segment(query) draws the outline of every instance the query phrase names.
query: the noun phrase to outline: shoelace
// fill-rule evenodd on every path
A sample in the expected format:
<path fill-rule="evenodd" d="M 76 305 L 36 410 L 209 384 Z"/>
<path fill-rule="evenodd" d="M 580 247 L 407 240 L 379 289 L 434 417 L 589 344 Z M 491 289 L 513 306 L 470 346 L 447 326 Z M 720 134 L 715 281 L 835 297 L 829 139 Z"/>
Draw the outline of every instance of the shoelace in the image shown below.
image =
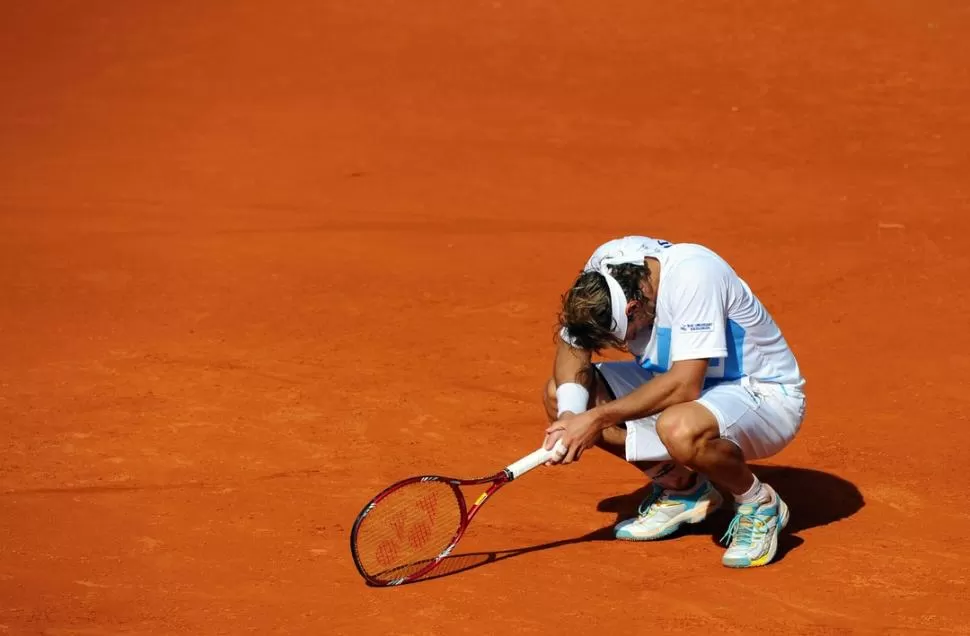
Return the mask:
<path fill-rule="evenodd" d="M 721 539 L 722 544 L 730 543 L 742 548 L 746 548 L 752 545 L 756 535 L 760 536 L 766 533 L 767 527 L 767 523 L 757 515 L 757 510 L 755 509 L 750 512 L 743 512 L 740 508 L 731 522 L 726 532 Z"/>
<path fill-rule="evenodd" d="M 652 505 L 660 499 L 663 493 L 663 489 L 659 488 L 658 486 L 654 485 L 650 494 L 643 500 L 638 508 L 638 515 L 642 517 L 646 515 L 650 509 Z"/>
<path fill-rule="evenodd" d="M 654 486 L 650 495 L 642 501 L 638 509 L 638 515 L 641 517 L 648 516 L 654 512 L 653 505 L 663 506 L 676 505 L 675 502 L 669 501 L 667 492 L 662 488 L 658 486 Z"/>

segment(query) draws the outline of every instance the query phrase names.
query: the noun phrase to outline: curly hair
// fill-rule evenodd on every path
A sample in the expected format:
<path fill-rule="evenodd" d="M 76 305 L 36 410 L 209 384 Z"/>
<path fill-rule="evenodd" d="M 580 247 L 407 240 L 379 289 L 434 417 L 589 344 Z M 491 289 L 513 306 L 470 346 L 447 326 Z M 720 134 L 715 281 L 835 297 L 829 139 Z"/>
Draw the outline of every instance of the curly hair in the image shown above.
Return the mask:
<path fill-rule="evenodd" d="M 577 345 L 589 351 L 598 352 L 606 348 L 623 348 L 624 342 L 612 333 L 613 319 L 609 289 L 605 277 L 598 271 L 588 271 L 581 273 L 572 286 L 562 297 L 562 307 L 559 317 L 559 327 L 565 329 Z M 629 301 L 642 299 L 641 282 L 647 271 L 643 265 L 631 264 L 609 266 L 610 274 L 616 279 Z"/>

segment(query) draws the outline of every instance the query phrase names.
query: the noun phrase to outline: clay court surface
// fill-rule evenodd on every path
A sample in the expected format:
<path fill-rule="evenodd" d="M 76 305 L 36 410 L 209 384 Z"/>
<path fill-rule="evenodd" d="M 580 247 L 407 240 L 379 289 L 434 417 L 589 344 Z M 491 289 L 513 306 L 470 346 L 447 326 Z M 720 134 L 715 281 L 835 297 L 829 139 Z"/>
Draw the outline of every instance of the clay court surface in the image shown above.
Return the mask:
<path fill-rule="evenodd" d="M 129 2 L 5 2 L 0 10 L 0 539 L 0 634 L 355 634 L 969 633 L 970 629 L 970 511 L 967 507 L 970 231 L 970 15 L 964 2 L 935 0 L 658 3 L 553 1 Z M 758 470 L 791 504 L 792 521 L 776 564 L 735 572 L 719 565 L 726 516 L 673 540 L 644 545 L 611 541 L 610 526 L 636 508 L 646 484 L 636 469 L 595 451 L 574 466 L 538 469 L 486 505 L 440 577 L 395 589 L 367 588 L 349 559 L 348 534 L 360 506 L 387 483 L 417 473 L 487 475 L 538 446 L 545 423 L 538 392 L 549 374 L 558 298 L 596 245 L 625 233 L 704 243 L 728 258 L 778 320 L 808 379 L 808 417 L 797 441 Z"/>

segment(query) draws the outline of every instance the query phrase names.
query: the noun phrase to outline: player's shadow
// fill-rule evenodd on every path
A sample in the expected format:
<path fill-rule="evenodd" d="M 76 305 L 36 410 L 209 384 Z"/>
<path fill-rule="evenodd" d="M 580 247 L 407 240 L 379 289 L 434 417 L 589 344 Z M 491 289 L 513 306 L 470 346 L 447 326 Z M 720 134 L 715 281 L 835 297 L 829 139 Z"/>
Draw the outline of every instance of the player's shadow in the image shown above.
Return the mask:
<path fill-rule="evenodd" d="M 781 535 L 775 562 L 783 560 L 790 551 L 802 545 L 805 541 L 797 534 L 805 530 L 830 524 L 853 515 L 865 505 L 863 496 L 854 484 L 830 473 L 810 469 L 780 466 L 751 466 L 760 479 L 772 485 L 792 510 L 789 523 Z M 583 542 L 613 540 L 613 524 L 636 515 L 639 504 L 650 493 L 650 486 L 646 485 L 633 492 L 604 499 L 597 506 L 598 511 L 616 513 L 615 521 L 607 526 L 582 536 L 515 549 L 483 552 L 463 553 L 449 556 L 427 575 L 411 582 L 427 581 L 453 575 L 500 561 L 530 553 Z M 684 530 L 672 535 L 670 539 L 686 535 L 710 535 L 715 542 L 719 542 L 731 518 L 731 511 L 724 509 L 699 524 L 687 525 Z"/>

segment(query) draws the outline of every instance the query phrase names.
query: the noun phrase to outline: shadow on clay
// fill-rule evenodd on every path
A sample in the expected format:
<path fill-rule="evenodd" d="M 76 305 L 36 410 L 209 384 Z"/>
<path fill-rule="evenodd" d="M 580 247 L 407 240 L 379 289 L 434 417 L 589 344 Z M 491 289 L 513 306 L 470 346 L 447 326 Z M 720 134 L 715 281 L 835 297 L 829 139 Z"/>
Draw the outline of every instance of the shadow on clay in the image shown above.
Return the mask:
<path fill-rule="evenodd" d="M 797 533 L 813 528 L 827 525 L 849 517 L 859 511 L 865 504 L 863 496 L 855 485 L 833 474 L 810 469 L 781 466 L 751 466 L 761 480 L 771 485 L 787 503 L 791 512 L 789 523 L 781 535 L 777 554 L 773 563 L 781 562 L 789 552 L 806 543 Z M 636 515 L 639 504 L 650 493 L 650 486 L 646 485 L 633 492 L 604 499 L 597 506 L 597 511 L 616 513 L 616 519 L 610 525 L 579 537 L 544 543 L 517 549 L 457 554 L 445 558 L 433 571 L 409 584 L 442 578 L 514 557 L 573 544 L 595 541 L 613 541 L 613 524 Z M 719 542 L 731 519 L 731 510 L 722 509 L 700 524 L 686 525 L 683 530 L 661 541 L 667 541 L 686 535 L 709 535 L 715 543 Z"/>

